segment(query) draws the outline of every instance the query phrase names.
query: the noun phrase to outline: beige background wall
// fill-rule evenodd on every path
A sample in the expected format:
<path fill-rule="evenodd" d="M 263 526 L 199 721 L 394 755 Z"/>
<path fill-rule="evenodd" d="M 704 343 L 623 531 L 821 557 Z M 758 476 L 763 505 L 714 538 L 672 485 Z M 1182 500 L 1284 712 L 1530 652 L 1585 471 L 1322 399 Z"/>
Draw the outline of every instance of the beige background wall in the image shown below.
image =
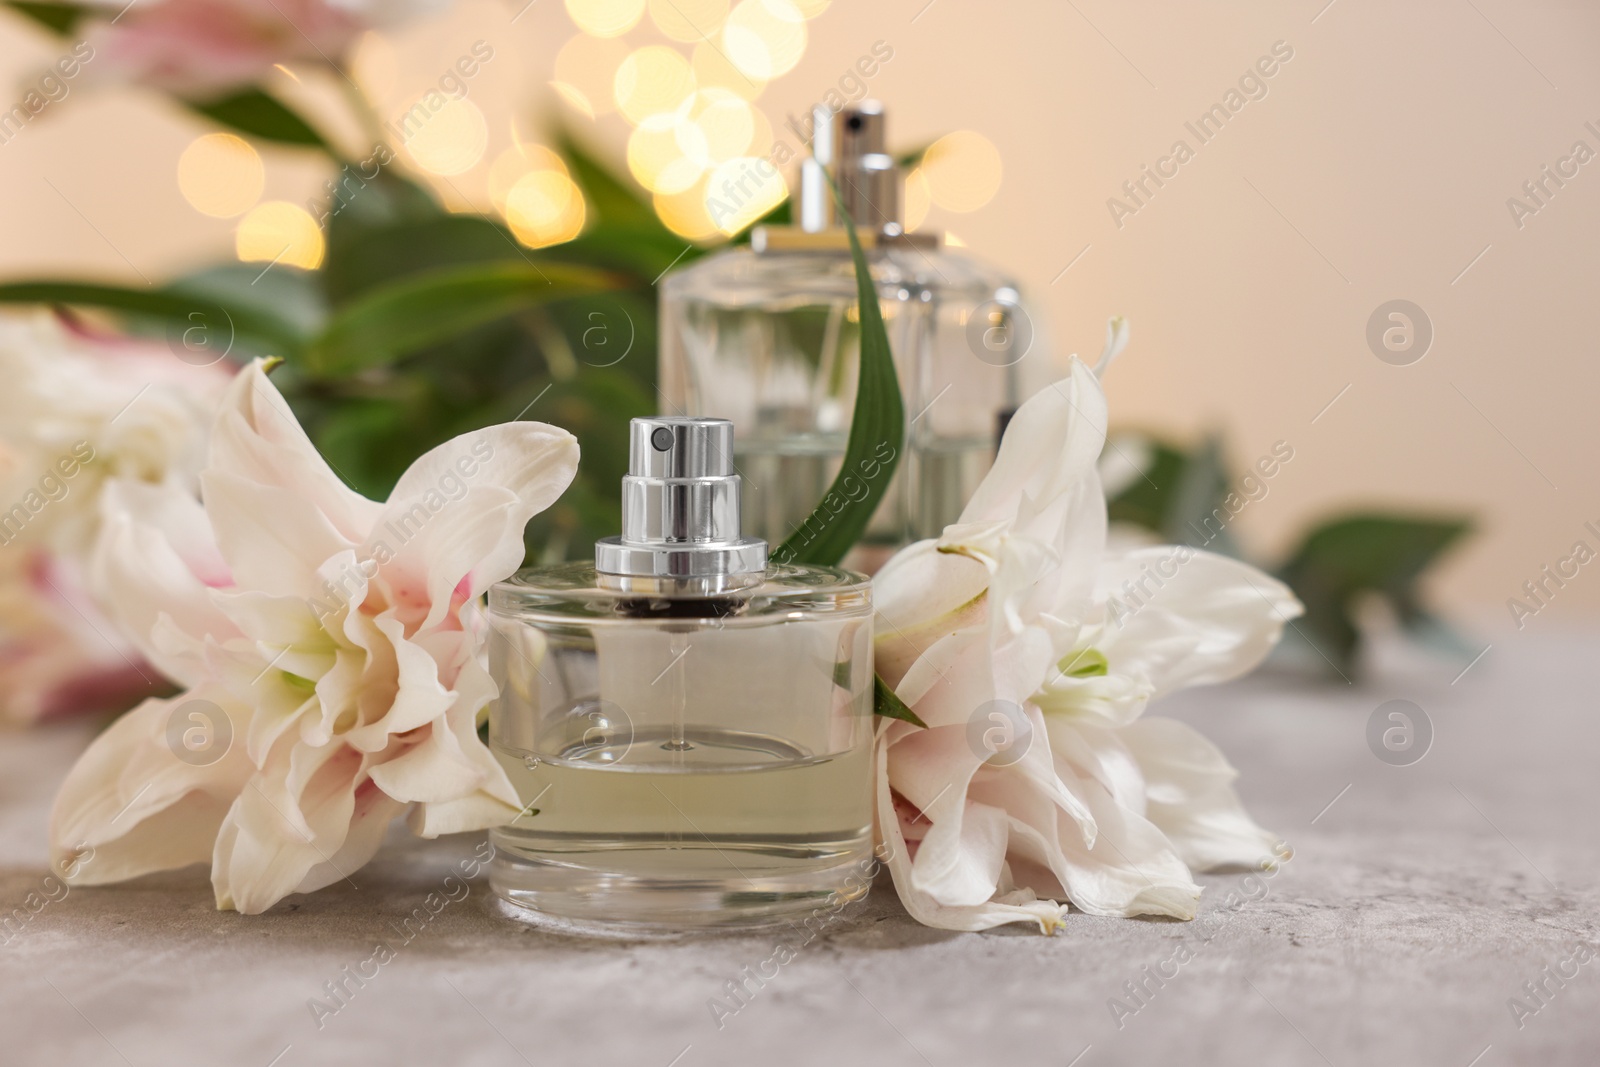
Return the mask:
<path fill-rule="evenodd" d="M 1256 3 L 979 2 L 975 0 L 838 0 L 815 22 L 805 60 L 758 101 L 775 126 L 821 96 L 878 39 L 895 50 L 869 87 L 893 107 L 894 141 L 908 148 L 955 129 L 981 130 L 999 149 L 1006 169 L 999 195 L 976 213 L 932 216 L 982 255 L 1008 266 L 1026 282 L 1060 348 L 1094 354 L 1108 313 L 1130 316 L 1134 344 L 1108 380 L 1116 422 L 1191 435 L 1222 428 L 1241 466 L 1287 439 L 1297 455 L 1237 524 L 1244 541 L 1268 554 L 1282 549 L 1304 522 L 1338 505 L 1365 504 L 1471 511 L 1483 531 L 1440 575 L 1441 600 L 1477 615 L 1487 640 L 1513 632 L 1504 601 L 1583 536 L 1585 520 L 1600 522 L 1595 317 L 1600 199 L 1600 160 L 1588 164 L 1518 229 L 1505 202 L 1581 139 L 1600 152 L 1600 61 L 1600 5 L 1519 0 L 1284 0 Z M 0 275 L 73 271 L 155 279 L 230 249 L 231 223 L 199 217 L 177 193 L 176 156 L 202 128 L 153 95 L 80 89 L 0 152 Z M 501 148 L 514 115 L 531 132 L 560 108 L 546 84 L 555 52 L 574 30 L 557 0 L 538 0 L 512 25 L 514 5 L 472 0 L 439 21 L 396 37 L 401 73 L 383 103 L 396 113 L 475 39 L 489 40 L 498 52 L 471 90 Z M 1280 40 L 1294 49 L 1267 87 L 1119 228 L 1105 202 L 1188 133 L 1185 129 Z M 1367 348 L 1365 326 L 1375 307 L 1397 297 L 1420 304 L 1436 329 L 1430 352 L 1412 366 L 1385 365 Z M 47 39 L 7 15 L 0 18 L 0 83 L 8 92 L 55 52 Z M 1600 563 L 1584 569 L 1528 627 L 1600 611 Z M 303 202 L 323 177 L 303 156 L 269 152 L 267 195 Z M 627 128 L 613 116 L 585 132 L 618 154 Z"/>

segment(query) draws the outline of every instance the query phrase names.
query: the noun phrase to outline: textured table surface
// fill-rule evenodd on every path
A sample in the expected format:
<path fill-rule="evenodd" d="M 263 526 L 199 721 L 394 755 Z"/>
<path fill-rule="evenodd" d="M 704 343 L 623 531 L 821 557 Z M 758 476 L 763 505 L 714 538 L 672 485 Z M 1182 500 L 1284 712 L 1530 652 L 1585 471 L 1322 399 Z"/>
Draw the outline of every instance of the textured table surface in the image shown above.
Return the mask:
<path fill-rule="evenodd" d="M 214 912 L 204 872 L 189 871 L 110 888 L 76 890 L 43 908 L 0 951 L 3 1010 L 0 1063 L 276 1066 L 383 1063 L 461 1065 L 933 1064 L 1079 1065 L 1184 1063 L 1502 1065 L 1600 1062 L 1600 956 L 1558 984 L 1543 969 L 1561 970 L 1574 942 L 1600 943 L 1600 778 L 1600 641 L 1571 632 L 1508 635 L 1454 684 L 1461 665 L 1391 654 L 1364 686 L 1318 686 L 1279 673 L 1181 696 L 1156 709 L 1195 722 L 1230 753 L 1252 812 L 1296 850 L 1278 875 L 1227 901 L 1241 875 L 1208 876 L 1201 916 L 1191 923 L 1073 917 L 1053 939 L 1015 928 L 982 935 L 939 932 L 912 923 L 882 881 L 863 909 L 808 945 L 718 1028 L 708 1003 L 785 939 L 772 933 L 669 942 L 598 942 L 543 933 L 496 917 L 482 881 L 437 915 L 337 1012 L 318 1019 L 308 1002 L 372 952 L 473 847 L 471 839 L 417 844 L 400 837 L 353 880 L 253 918 Z M 77 729 L 0 736 L 0 900 L 17 907 L 46 875 L 44 821 L 51 792 L 84 737 Z M 1374 707 L 1396 697 L 1416 702 L 1436 732 L 1428 756 L 1411 766 L 1387 766 L 1369 750 L 1365 727 Z M 1190 958 L 1140 1005 L 1122 985 L 1176 956 Z M 1515 1017 L 1507 1001 L 1518 996 L 1538 1011 Z M 1534 1002 L 1522 985 L 1543 980 L 1548 993 Z"/>

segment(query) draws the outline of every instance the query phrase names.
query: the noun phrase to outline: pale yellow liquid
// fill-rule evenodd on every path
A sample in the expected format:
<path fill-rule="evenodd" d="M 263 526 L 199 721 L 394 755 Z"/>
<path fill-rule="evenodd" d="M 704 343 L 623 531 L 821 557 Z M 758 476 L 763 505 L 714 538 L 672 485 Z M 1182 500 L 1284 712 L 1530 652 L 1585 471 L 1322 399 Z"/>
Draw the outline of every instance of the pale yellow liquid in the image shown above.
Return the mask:
<path fill-rule="evenodd" d="M 690 732 L 682 735 L 636 736 L 628 746 L 607 745 L 577 749 L 551 759 L 532 759 L 498 748 L 495 754 L 523 799 L 524 813 L 496 834 L 500 846 L 531 859 L 604 868 L 614 874 L 636 878 L 692 879 L 755 887 L 761 878 L 834 867 L 871 847 L 870 745 L 826 757 L 808 757 L 776 739 L 725 732 Z"/>

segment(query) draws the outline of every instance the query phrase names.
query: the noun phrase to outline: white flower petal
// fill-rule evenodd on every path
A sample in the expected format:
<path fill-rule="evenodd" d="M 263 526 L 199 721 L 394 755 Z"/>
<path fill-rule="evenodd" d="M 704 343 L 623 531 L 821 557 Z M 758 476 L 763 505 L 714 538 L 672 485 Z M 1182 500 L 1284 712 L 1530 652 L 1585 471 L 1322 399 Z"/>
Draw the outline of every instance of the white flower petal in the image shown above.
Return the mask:
<path fill-rule="evenodd" d="M 1022 404 L 1009 422 L 994 464 L 961 515 L 960 524 L 1014 521 L 1026 501 L 1049 501 L 1064 495 L 1094 469 L 1105 440 L 1107 413 L 1104 395 L 1090 370 L 1074 358 L 1069 377 L 1041 390 Z"/>
<path fill-rule="evenodd" d="M 205 860 L 232 799 L 252 769 L 238 737 L 245 725 L 245 713 L 220 691 L 200 690 L 174 698 L 148 700 L 116 721 L 94 740 L 69 772 L 55 801 L 51 817 L 52 858 L 57 871 L 88 848 L 93 859 L 76 865 L 73 884 L 103 884 Z M 206 766 L 181 760 L 169 746 L 168 727 L 174 715 L 184 716 L 183 706 L 197 700 L 222 709 L 229 720 L 235 741 L 222 757 Z"/>
<path fill-rule="evenodd" d="M 218 834 L 212 860 L 212 881 L 218 907 L 258 915 L 299 887 L 319 864 L 326 863 L 345 846 L 355 811 L 355 798 L 363 758 L 348 748 L 291 748 L 284 746 L 262 773 L 250 779 L 230 810 Z"/>
<path fill-rule="evenodd" d="M 1063 825 L 1057 839 L 1058 849 L 1051 866 L 1073 905 L 1090 914 L 1113 916 L 1163 915 L 1186 920 L 1194 917 L 1201 891 L 1165 836 L 1148 820 L 1117 805 L 1105 788 L 1093 780 L 1080 779 L 1077 791 L 1087 803 L 1100 831 L 1091 849 L 1080 844 L 1073 826 Z"/>
<path fill-rule="evenodd" d="M 1276 862 L 1279 838 L 1258 826 L 1245 811 L 1231 785 L 1237 773 L 1218 748 L 1192 728 L 1176 720 L 1151 715 L 1118 732 L 1130 753 L 1137 760 L 1148 787 L 1148 817 L 1171 841 L 1186 864 L 1199 871 L 1224 866 L 1259 867 L 1262 862 Z"/>
<path fill-rule="evenodd" d="M 318 570 L 327 559 L 356 546 L 339 532 L 312 499 L 297 491 L 259 483 L 214 466 L 200 476 L 206 509 L 217 538 L 217 542 L 239 585 L 275 594 L 300 597 L 308 603 L 325 594 Z"/>
<path fill-rule="evenodd" d="M 319 454 L 258 360 L 239 372 L 226 393 L 212 436 L 210 469 L 227 471 L 244 482 L 291 492 L 307 502 L 347 543 L 359 543 L 375 522 L 382 507 L 347 487 Z M 214 522 L 218 516 L 207 501 Z"/>
<path fill-rule="evenodd" d="M 1121 624 L 1109 623 L 1101 649 L 1116 649 L 1116 669 L 1145 675 L 1155 687 L 1152 696 L 1191 686 L 1215 683 L 1238 677 L 1257 666 L 1279 639 L 1284 625 L 1304 610 L 1285 585 L 1246 563 L 1194 549 L 1192 557 L 1183 563 L 1175 545 L 1137 549 L 1106 561 L 1099 582 L 1105 595 L 1119 594 L 1127 582 L 1151 590 L 1149 597 L 1131 610 Z"/>

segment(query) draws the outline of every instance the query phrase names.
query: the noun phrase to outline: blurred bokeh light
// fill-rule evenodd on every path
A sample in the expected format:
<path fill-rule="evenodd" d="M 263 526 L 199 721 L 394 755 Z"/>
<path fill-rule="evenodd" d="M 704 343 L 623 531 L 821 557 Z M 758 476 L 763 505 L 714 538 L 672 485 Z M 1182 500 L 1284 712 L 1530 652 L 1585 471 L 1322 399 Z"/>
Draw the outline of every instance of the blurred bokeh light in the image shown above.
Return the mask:
<path fill-rule="evenodd" d="M 676 110 L 695 90 L 695 77 L 687 59 L 673 48 L 663 45 L 647 45 L 631 53 L 619 66 L 614 81 L 615 100 L 618 108 L 629 122 L 636 124 L 653 115 Z"/>
<path fill-rule="evenodd" d="M 617 70 L 630 53 L 628 45 L 620 40 L 578 34 L 566 43 L 556 57 L 552 85 L 565 102 L 591 120 L 615 111 L 615 81 Z"/>
<path fill-rule="evenodd" d="M 283 201 L 269 201 L 254 208 L 241 220 L 236 231 L 236 255 L 241 262 L 259 262 L 313 269 L 321 265 L 326 246 L 322 232 L 311 215 L 299 206 Z"/>
<path fill-rule="evenodd" d="M 729 16 L 721 39 L 730 61 L 742 72 L 753 77 L 770 80 L 792 70 L 803 55 L 807 41 L 805 17 L 791 0 L 742 0 Z"/>
<path fill-rule="evenodd" d="M 649 11 L 656 28 L 670 40 L 687 43 L 712 39 L 721 28 L 729 13 L 730 0 L 649 0 Z"/>
<path fill-rule="evenodd" d="M 579 28 L 597 37 L 618 37 L 636 26 L 645 12 L 646 0 L 566 0 L 566 8 L 569 15 Z"/>
<path fill-rule="evenodd" d="M 920 170 L 927 183 L 932 203 L 952 212 L 970 212 L 981 208 L 993 198 L 1001 184 L 1003 168 L 999 150 L 983 135 L 973 131 L 957 131 L 939 139 L 930 146 L 924 156 Z"/>
<path fill-rule="evenodd" d="M 177 167 L 178 186 L 185 200 L 197 211 L 217 218 L 230 218 L 243 214 L 258 202 L 264 189 L 265 173 L 261 157 L 251 145 L 240 137 L 226 133 L 211 133 L 196 138 L 180 156 Z"/>

